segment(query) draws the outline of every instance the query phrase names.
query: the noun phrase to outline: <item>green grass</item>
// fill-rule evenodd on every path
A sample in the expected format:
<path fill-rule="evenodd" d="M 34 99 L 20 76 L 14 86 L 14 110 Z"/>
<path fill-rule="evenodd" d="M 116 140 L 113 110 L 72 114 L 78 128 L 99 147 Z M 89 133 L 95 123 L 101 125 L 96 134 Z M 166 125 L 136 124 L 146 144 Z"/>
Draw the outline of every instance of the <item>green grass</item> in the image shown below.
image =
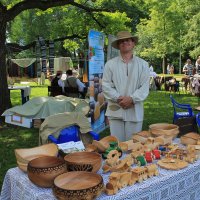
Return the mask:
<path fill-rule="evenodd" d="M 31 128 L 31 129 L 9 125 L 3 128 L 0 128 L 0 184 L 0 188 L 1 188 L 6 171 L 10 168 L 17 167 L 14 153 L 14 149 L 19 148 L 27 148 L 34 147 L 38 145 L 38 129 Z M 172 105 L 170 101 L 169 94 L 164 91 L 151 91 L 147 99 L 144 104 L 145 113 L 144 117 L 143 130 L 148 130 L 149 125 L 155 123 L 165 122 L 172 123 L 173 115 L 173 110 Z M 188 103 L 192 105 L 192 107 L 196 107 L 199 103 L 199 98 L 196 97 L 189 94 L 185 94 L 181 93 L 182 94 L 173 94 L 174 98 L 179 102 L 184 103 Z M 31 94 L 30 98 L 41 96 L 47 96 L 47 88 L 48 82 L 43 86 L 38 86 L 34 83 L 31 83 Z M 11 96 L 12 106 L 21 104 L 21 100 L 20 91 L 11 91 Z M 105 136 L 110 134 L 109 129 L 105 129 L 101 134 L 101 138 Z"/>

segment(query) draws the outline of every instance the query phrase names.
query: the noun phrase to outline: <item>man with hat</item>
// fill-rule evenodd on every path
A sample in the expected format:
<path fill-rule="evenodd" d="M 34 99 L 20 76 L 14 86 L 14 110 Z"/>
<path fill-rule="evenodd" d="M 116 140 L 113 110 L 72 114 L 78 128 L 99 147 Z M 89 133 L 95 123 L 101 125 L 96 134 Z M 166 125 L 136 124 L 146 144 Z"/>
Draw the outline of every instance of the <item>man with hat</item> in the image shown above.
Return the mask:
<path fill-rule="evenodd" d="M 144 113 L 143 102 L 147 97 L 149 93 L 149 68 L 148 63 L 144 60 L 138 57 L 133 54 L 133 50 L 138 41 L 138 37 L 134 36 L 128 31 L 120 31 L 117 35 L 117 39 L 111 43 L 113 48 L 119 49 L 119 56 L 116 57 L 108 61 L 105 65 L 103 76 L 102 84 L 104 96 L 106 97 L 108 104 L 106 115 L 109 119 L 111 135 L 115 136 L 121 141 L 130 140 L 133 134 L 141 131 L 143 122 Z"/>

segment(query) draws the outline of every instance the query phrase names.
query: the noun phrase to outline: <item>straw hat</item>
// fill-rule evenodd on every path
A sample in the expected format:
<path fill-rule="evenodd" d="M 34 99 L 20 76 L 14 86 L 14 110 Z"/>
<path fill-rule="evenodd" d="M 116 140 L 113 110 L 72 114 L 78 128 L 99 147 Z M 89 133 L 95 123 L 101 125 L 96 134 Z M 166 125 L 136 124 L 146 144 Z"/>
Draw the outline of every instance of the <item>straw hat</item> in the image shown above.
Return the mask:
<path fill-rule="evenodd" d="M 119 33 L 118 31 L 117 38 L 115 41 L 113 41 L 111 45 L 113 45 L 111 46 L 117 49 L 119 49 L 118 42 L 119 41 L 125 39 L 132 38 L 134 41 L 136 45 L 138 42 L 138 37 L 136 36 L 132 36 L 132 34 L 128 31 L 120 31 Z"/>

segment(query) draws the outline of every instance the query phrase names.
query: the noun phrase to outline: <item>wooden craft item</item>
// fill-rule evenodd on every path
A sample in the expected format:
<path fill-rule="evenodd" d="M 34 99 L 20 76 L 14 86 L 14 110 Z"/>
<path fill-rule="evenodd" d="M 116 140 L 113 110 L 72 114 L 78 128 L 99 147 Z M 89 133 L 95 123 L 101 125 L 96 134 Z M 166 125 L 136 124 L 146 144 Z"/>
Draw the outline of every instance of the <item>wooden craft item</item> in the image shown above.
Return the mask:
<path fill-rule="evenodd" d="M 150 177 L 159 175 L 158 168 L 156 164 L 152 164 L 145 166 L 146 172 L 148 177 Z"/>
<path fill-rule="evenodd" d="M 145 143 L 147 139 L 147 138 L 141 136 L 136 134 L 137 135 L 134 135 L 132 136 L 133 142 L 141 142 L 142 144 L 146 144 Z"/>
<path fill-rule="evenodd" d="M 194 132 L 189 132 L 191 133 L 188 133 L 184 135 L 180 138 L 181 143 L 186 145 L 190 144 L 191 145 L 196 145 L 198 140 L 200 139 L 200 138 L 199 134 Z"/>
<path fill-rule="evenodd" d="M 169 158 L 165 158 L 163 159 L 158 161 L 157 164 L 162 168 L 170 170 L 179 170 L 188 166 L 188 162 L 184 161 L 185 160 L 175 159 Z"/>
<path fill-rule="evenodd" d="M 75 153 L 71 153 L 65 156 L 64 158 L 65 162 L 66 160 L 67 166 L 68 171 L 89 171 L 96 172 L 100 169 L 102 161 L 101 155 L 99 153 L 93 152 L 73 152 Z"/>
<path fill-rule="evenodd" d="M 31 148 L 16 149 L 14 150 L 16 158 L 16 160 L 22 163 L 26 164 L 33 159 L 38 158 L 36 157 L 47 156 L 57 156 L 58 152 L 58 147 L 57 145 L 53 143 L 48 143 L 50 144 L 45 144 L 37 147 Z"/>
<path fill-rule="evenodd" d="M 131 176 L 132 181 L 141 183 L 142 181 L 147 179 L 147 175 L 146 170 L 144 167 L 138 167 L 131 169 L 132 176 L 131 174 L 132 178 Z"/>
<path fill-rule="evenodd" d="M 103 93 L 101 93 L 103 92 L 99 93 L 97 97 L 97 101 L 99 102 L 100 106 L 102 106 L 104 104 L 105 100 Z"/>
<path fill-rule="evenodd" d="M 28 176 L 31 182 L 40 187 L 47 187 L 45 188 L 51 187 L 53 186 L 53 182 L 55 178 L 56 177 L 61 174 L 62 174 L 67 171 L 67 169 L 66 164 L 64 160 L 60 158 L 52 156 L 44 156 L 31 160 L 28 164 L 27 170 Z"/>
<path fill-rule="evenodd" d="M 177 125 L 173 124 L 161 123 L 156 123 L 158 124 L 153 124 L 149 126 L 149 130 L 152 136 L 155 137 L 163 135 L 168 136 L 172 136 L 173 138 L 177 137 L 177 136 L 179 132 L 179 127 Z"/>
<path fill-rule="evenodd" d="M 148 131 L 142 131 L 140 132 L 139 132 L 136 134 L 146 138 L 150 137 L 150 132 Z"/>
<path fill-rule="evenodd" d="M 83 199 L 92 200 L 99 196 L 103 190 L 104 189 L 104 185 L 102 176 L 98 174 L 90 172 L 80 171 L 72 171 L 74 172 L 70 172 L 64 173 L 56 177 L 54 181 L 53 192 L 57 199 L 61 200 L 65 199 L 66 200 L 74 200 Z"/>
<path fill-rule="evenodd" d="M 96 121 L 100 116 L 100 105 L 98 101 L 95 105 L 94 114 L 94 120 Z"/>
<path fill-rule="evenodd" d="M 98 150 L 96 146 L 92 144 L 87 144 L 85 150 L 85 151 L 90 152 L 98 152 Z"/>
<path fill-rule="evenodd" d="M 159 144 L 158 143 L 154 143 L 152 144 L 146 144 L 143 146 L 143 150 L 146 151 L 151 151 L 159 146 Z"/>
<path fill-rule="evenodd" d="M 106 152 L 104 151 L 109 148 L 110 144 L 110 142 L 118 142 L 118 139 L 114 136 L 110 136 L 112 135 L 108 136 L 107 136 L 100 140 L 99 141 L 93 140 L 93 143 L 92 144 L 96 146 L 98 150 L 99 154 L 100 153 Z"/>
<path fill-rule="evenodd" d="M 122 152 L 127 152 L 128 150 L 128 144 L 125 142 L 120 142 L 119 145 L 120 149 L 121 147 Z"/>
<path fill-rule="evenodd" d="M 113 150 L 109 152 L 107 156 L 107 159 L 105 160 L 105 164 L 111 167 L 112 167 L 118 164 L 120 155 L 119 156 L 119 152 L 117 150 Z"/>
<path fill-rule="evenodd" d="M 28 162 L 36 158 L 44 156 L 57 156 L 58 152 L 58 147 L 57 145 L 53 143 L 49 143 L 49 144 L 42 145 L 38 147 L 31 148 L 17 149 L 14 150 L 17 162 L 18 167 L 22 170 L 22 171 L 27 172 L 27 170 Z"/>
<path fill-rule="evenodd" d="M 158 143 L 160 145 L 165 145 L 173 143 L 172 142 L 173 137 L 169 136 L 165 136 L 163 135 L 161 136 L 155 137 L 155 143 Z"/>
<path fill-rule="evenodd" d="M 128 162 L 126 161 L 128 160 L 120 160 L 118 164 L 114 166 L 109 170 L 112 172 L 124 172 L 129 170 L 130 166 Z"/>
<path fill-rule="evenodd" d="M 128 150 L 134 151 L 138 151 L 142 149 L 143 149 L 143 145 L 139 142 L 134 143 L 133 140 L 127 140 L 129 141 L 124 142 L 128 144 Z"/>

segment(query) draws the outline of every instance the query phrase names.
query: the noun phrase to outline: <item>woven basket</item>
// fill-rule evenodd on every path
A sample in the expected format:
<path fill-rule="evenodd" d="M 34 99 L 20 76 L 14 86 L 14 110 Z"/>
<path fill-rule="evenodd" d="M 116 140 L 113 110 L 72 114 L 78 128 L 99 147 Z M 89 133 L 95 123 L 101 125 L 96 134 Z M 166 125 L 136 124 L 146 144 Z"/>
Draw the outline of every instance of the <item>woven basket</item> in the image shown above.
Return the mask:
<path fill-rule="evenodd" d="M 149 130 L 151 134 L 154 137 L 161 136 L 165 135 L 163 136 L 170 136 L 174 138 L 177 137 L 177 136 L 179 132 L 179 127 L 177 125 L 173 124 L 161 123 L 156 123 L 158 124 L 153 124 L 149 126 Z"/>

